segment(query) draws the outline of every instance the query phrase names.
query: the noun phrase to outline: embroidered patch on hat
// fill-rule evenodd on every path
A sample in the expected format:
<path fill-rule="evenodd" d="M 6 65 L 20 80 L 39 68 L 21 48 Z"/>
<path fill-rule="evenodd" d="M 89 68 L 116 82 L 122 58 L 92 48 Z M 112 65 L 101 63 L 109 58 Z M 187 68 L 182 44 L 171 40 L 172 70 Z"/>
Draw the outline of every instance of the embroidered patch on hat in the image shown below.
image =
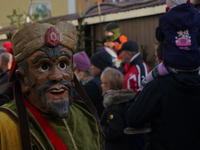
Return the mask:
<path fill-rule="evenodd" d="M 175 41 L 176 45 L 180 48 L 178 49 L 186 50 L 190 50 L 189 46 L 193 45 L 192 44 L 191 39 L 190 33 L 189 35 L 189 30 L 188 29 L 186 30 L 178 30 L 177 32 L 178 36 L 175 37 Z"/>
<path fill-rule="evenodd" d="M 58 32 L 54 27 L 50 27 L 48 31 L 46 32 L 45 37 L 45 42 L 47 46 L 54 47 L 58 46 L 60 42 L 60 36 Z"/>
<path fill-rule="evenodd" d="M 110 115 L 109 118 L 112 119 L 115 117 L 112 115 Z"/>

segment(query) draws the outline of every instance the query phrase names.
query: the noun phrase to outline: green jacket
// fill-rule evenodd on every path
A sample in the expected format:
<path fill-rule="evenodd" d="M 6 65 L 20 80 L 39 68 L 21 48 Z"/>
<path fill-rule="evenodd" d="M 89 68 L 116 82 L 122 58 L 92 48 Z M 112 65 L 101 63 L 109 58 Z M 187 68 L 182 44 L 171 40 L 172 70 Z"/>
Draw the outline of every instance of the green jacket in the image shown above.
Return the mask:
<path fill-rule="evenodd" d="M 46 115 L 44 116 L 52 127 L 56 133 L 63 143 L 67 146 L 68 150 L 100 150 L 99 136 L 99 132 L 96 120 L 90 112 L 84 103 L 80 101 L 74 100 L 73 104 L 70 106 L 70 110 L 69 117 L 65 119 L 61 119 Z M 17 122 L 17 110 L 14 100 L 0 107 L 0 137 L 1 141 L 0 145 L 0 149 L 3 150 L 9 149 L 10 150 L 21 149 L 21 144 L 19 131 Z M 38 123 L 32 114 L 27 110 L 29 121 L 29 125 L 31 134 L 32 144 L 32 149 L 35 150 L 55 150 L 55 149 Z"/>

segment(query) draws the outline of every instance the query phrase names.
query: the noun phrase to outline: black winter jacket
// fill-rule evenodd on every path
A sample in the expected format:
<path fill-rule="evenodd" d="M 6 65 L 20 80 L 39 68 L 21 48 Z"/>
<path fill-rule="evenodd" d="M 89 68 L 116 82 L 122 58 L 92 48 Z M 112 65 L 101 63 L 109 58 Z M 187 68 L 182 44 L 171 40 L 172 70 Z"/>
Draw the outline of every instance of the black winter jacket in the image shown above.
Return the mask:
<path fill-rule="evenodd" d="M 126 118 L 126 103 L 134 94 L 134 92 L 130 89 L 126 89 L 128 90 L 111 91 L 113 92 L 107 93 L 105 91 L 104 99 L 103 103 L 105 108 L 100 119 L 103 131 L 106 136 L 105 149 L 108 150 L 144 150 L 144 135 L 125 135 L 123 131 L 127 127 Z"/>
<path fill-rule="evenodd" d="M 184 73 L 170 74 L 166 76 L 161 77 L 150 82 L 146 85 L 142 92 L 140 92 L 135 101 L 129 108 L 127 112 L 127 120 L 130 127 L 138 127 L 146 123 L 150 122 L 152 128 L 152 132 L 150 134 L 149 132 L 150 140 L 149 150 L 200 150 L 200 77 L 196 71 L 191 73 Z"/>

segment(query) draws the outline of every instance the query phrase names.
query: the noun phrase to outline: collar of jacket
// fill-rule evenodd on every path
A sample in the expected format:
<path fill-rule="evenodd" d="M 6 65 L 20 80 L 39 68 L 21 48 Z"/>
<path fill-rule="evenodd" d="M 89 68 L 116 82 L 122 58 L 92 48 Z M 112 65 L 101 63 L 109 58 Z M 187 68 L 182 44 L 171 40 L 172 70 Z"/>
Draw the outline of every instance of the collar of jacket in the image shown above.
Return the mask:
<path fill-rule="evenodd" d="M 95 77 L 96 79 L 96 77 L 100 77 L 103 71 L 103 70 L 99 72 Z"/>
<path fill-rule="evenodd" d="M 0 75 L 0 79 L 4 77 L 3 76 L 7 74 L 8 76 L 10 71 L 11 70 L 7 70 Z"/>
<path fill-rule="evenodd" d="M 124 65 L 123 69 L 125 74 L 126 73 L 127 73 L 132 66 L 137 64 L 142 63 L 142 58 L 140 52 L 139 52 L 132 57 L 130 62 Z"/>
<path fill-rule="evenodd" d="M 105 108 L 106 108 L 114 104 L 118 104 L 126 102 L 128 102 L 135 94 L 132 89 L 124 89 L 120 90 L 114 90 L 110 92 L 106 93 L 105 91 L 104 96 L 103 104 Z"/>

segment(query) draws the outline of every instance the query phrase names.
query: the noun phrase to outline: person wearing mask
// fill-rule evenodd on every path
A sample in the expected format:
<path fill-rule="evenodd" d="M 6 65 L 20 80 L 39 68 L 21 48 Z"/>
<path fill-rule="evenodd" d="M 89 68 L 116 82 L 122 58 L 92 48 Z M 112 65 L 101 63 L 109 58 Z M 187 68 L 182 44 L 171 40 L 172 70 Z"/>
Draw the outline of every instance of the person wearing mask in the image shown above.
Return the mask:
<path fill-rule="evenodd" d="M 103 150 L 104 136 L 103 136 L 95 109 L 91 104 L 89 100 L 85 103 L 73 99 L 72 91 L 78 87 L 78 82 L 74 75 L 75 65 L 73 62 L 73 55 L 76 51 L 77 35 L 76 27 L 72 24 L 65 21 L 60 21 L 56 25 L 36 23 L 27 24 L 21 29 L 13 35 L 11 39 L 14 51 L 14 55 L 16 63 L 10 78 L 15 84 L 15 100 L 5 104 L 0 107 L 0 136 L 1 140 L 0 147 L 1 150 L 13 149 L 20 150 L 22 149 L 27 150 L 35 149 L 46 150 L 99 150 Z"/>

